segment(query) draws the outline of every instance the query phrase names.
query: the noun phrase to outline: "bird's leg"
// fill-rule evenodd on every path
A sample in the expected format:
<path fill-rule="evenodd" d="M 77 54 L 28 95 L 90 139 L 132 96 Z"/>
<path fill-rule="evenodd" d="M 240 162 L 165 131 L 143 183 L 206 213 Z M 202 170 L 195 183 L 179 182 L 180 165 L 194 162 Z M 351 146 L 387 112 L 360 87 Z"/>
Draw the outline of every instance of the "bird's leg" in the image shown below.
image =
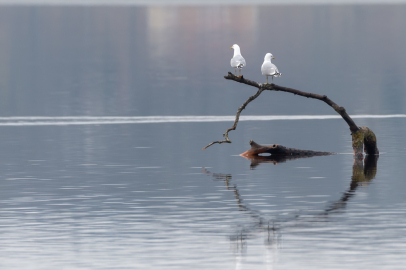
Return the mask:
<path fill-rule="evenodd" d="M 241 78 L 241 68 L 239 68 L 239 78 Z"/>
<path fill-rule="evenodd" d="M 272 76 L 272 80 L 271 84 L 273 84 L 273 77 L 275 76 Z"/>
<path fill-rule="evenodd" d="M 266 84 L 268 84 L 268 74 L 266 77 L 266 82 L 267 80 Z"/>

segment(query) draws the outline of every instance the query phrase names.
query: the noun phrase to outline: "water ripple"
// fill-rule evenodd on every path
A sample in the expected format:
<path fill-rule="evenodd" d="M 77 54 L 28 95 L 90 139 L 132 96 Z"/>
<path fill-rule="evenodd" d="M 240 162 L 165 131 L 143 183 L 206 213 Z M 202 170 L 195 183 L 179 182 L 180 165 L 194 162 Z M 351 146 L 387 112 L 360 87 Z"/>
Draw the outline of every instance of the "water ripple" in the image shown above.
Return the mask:
<path fill-rule="evenodd" d="M 231 122 L 235 120 L 235 116 L 63 116 L 57 117 L 35 116 L 23 116 L 19 117 L 14 116 L 10 117 L 0 117 L 0 126 L 42 126 L 87 125 L 118 124 L 137 124 L 160 123 L 186 123 L 209 122 Z M 341 116 L 337 115 L 248 115 L 240 117 L 239 121 L 263 121 L 286 120 L 318 120 L 341 119 Z M 366 113 L 362 115 L 351 115 L 351 117 L 355 119 L 366 118 L 372 119 L 393 118 L 406 118 L 406 114 L 367 115 Z"/>

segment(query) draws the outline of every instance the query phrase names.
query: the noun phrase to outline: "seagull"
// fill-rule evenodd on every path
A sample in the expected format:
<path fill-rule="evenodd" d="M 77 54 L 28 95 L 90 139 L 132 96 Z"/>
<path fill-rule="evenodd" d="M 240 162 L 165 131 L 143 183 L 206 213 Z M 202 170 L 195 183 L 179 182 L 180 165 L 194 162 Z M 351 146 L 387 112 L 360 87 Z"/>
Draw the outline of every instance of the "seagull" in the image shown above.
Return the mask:
<path fill-rule="evenodd" d="M 283 74 L 279 72 L 277 67 L 272 63 L 271 64 L 271 59 L 275 59 L 271 53 L 267 53 L 265 56 L 264 61 L 261 67 L 261 71 L 263 75 L 265 75 L 267 79 L 267 83 L 265 84 L 268 84 L 268 76 L 272 76 L 272 83 L 273 81 L 273 77 L 279 77 Z"/>
<path fill-rule="evenodd" d="M 246 65 L 246 61 L 245 60 L 242 56 L 240 51 L 240 47 L 236 44 L 235 44 L 230 48 L 233 49 L 234 49 L 234 53 L 233 57 L 230 62 L 231 66 L 235 68 L 235 76 L 237 72 L 237 67 L 239 70 L 239 77 L 241 77 L 241 69 Z"/>

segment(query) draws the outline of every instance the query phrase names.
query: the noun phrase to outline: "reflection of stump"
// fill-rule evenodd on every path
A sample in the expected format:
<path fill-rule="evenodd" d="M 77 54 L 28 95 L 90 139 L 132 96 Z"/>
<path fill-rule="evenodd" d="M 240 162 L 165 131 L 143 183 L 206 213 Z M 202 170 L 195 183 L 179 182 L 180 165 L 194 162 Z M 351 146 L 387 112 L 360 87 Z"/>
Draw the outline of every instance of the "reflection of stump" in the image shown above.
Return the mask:
<path fill-rule="evenodd" d="M 377 172 L 377 163 L 379 156 L 375 155 L 367 155 L 365 158 L 364 165 L 361 159 L 354 159 L 353 171 L 352 180 L 352 184 L 357 185 L 363 183 L 367 183 L 373 179 L 374 179 Z"/>

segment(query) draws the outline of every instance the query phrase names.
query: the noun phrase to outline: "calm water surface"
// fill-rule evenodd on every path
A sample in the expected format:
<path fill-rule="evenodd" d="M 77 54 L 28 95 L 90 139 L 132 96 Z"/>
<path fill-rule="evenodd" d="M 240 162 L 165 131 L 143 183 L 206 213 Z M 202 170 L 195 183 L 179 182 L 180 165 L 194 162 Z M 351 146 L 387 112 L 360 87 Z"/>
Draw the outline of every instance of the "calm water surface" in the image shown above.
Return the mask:
<path fill-rule="evenodd" d="M 357 125 L 369 127 L 376 133 L 381 154 L 379 160 L 367 159 L 365 166 L 353 163 L 350 132 L 342 119 L 319 119 L 240 122 L 236 131 L 230 133 L 231 145 L 215 145 L 204 151 L 200 148 L 217 139 L 233 122 L 198 121 L 194 116 L 232 116 L 254 89 L 221 78 L 229 71 L 230 45 L 238 43 L 248 64 L 242 73 L 249 79 L 265 81 L 259 70 L 266 52 L 272 52 L 283 76 L 275 80 L 277 84 L 326 95 L 354 115 L 406 114 L 406 53 L 406 6 L 347 6 L 159 7 L 0 7 L 0 182 L 0 267 L 6 269 L 402 269 L 406 263 L 406 167 L 406 118 L 355 118 Z M 334 115 L 334 111 L 322 103 L 286 94 L 268 92 L 248 106 L 242 115 Z M 250 139 L 262 144 L 281 144 L 289 147 L 337 152 L 337 155 L 289 160 L 248 160 L 237 155 L 248 149 Z M 148 116 L 167 117 L 165 121 L 152 121 Z M 170 116 L 189 117 L 187 122 Z"/>

